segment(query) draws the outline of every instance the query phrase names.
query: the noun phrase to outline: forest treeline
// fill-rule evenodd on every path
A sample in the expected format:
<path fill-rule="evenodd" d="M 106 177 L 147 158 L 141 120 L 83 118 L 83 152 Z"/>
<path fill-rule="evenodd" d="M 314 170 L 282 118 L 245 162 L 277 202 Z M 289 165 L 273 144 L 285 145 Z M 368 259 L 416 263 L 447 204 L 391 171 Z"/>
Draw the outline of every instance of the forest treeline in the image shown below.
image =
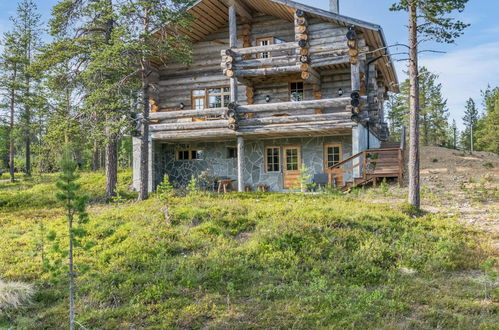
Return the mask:
<path fill-rule="evenodd" d="M 452 148 L 458 148 L 471 151 L 487 151 L 499 154 L 499 87 L 493 88 L 489 86 L 482 92 L 482 99 L 477 101 L 469 97 L 461 118 L 464 129 L 459 129 L 455 120 L 449 121 L 449 110 L 446 99 L 442 90 L 442 84 L 438 82 L 438 75 L 431 72 L 426 68 L 422 66 L 419 77 L 420 91 L 419 95 L 420 105 L 420 144 L 424 146 L 437 145 Z M 391 137 L 396 140 L 400 138 L 401 127 L 409 125 L 409 80 L 407 79 L 401 83 L 399 94 L 391 94 L 387 102 L 387 118 Z"/>
<path fill-rule="evenodd" d="M 169 60 L 190 61 L 190 44 L 186 37 L 180 34 L 180 30 L 187 27 L 192 18 L 187 15 L 184 10 L 193 1 L 185 0 L 163 1 L 93 0 L 61 0 L 53 7 L 50 21 L 43 23 L 36 4 L 31 0 L 22 0 L 18 3 L 17 12 L 10 19 L 12 28 L 3 35 L 1 42 L 0 67 L 1 118 L 0 127 L 0 170 L 9 171 L 13 181 L 17 172 L 23 172 L 29 176 L 33 172 L 59 172 L 59 161 L 64 149 L 69 148 L 80 168 L 94 170 L 104 167 L 106 174 L 106 191 L 109 198 L 115 194 L 118 168 L 131 166 L 131 132 L 138 127 L 136 114 L 140 113 L 147 119 L 149 108 L 149 96 L 152 91 L 149 77 L 153 71 L 152 61 L 164 63 Z M 141 150 L 147 147 L 147 139 L 142 138 Z M 135 132 L 139 135 L 148 136 L 147 132 Z M 167 22 L 172 29 L 163 29 Z"/>

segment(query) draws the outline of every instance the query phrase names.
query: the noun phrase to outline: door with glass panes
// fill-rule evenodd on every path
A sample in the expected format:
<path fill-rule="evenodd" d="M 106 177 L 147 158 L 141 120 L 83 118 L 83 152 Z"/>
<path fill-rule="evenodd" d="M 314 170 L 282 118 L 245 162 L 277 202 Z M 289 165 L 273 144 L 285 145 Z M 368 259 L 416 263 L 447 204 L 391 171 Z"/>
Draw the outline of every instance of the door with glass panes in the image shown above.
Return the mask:
<path fill-rule="evenodd" d="M 342 161 L 342 151 L 341 144 L 325 144 L 324 147 L 324 165 L 325 173 L 328 174 L 332 184 L 336 184 L 336 186 L 343 186 L 343 173 L 342 169 L 337 169 L 333 167 Z"/>
<path fill-rule="evenodd" d="M 283 189 L 290 189 L 297 188 L 299 184 L 298 180 L 300 175 L 301 161 L 301 148 L 298 146 L 287 146 L 283 148 L 283 156 L 284 160 L 283 165 Z"/>

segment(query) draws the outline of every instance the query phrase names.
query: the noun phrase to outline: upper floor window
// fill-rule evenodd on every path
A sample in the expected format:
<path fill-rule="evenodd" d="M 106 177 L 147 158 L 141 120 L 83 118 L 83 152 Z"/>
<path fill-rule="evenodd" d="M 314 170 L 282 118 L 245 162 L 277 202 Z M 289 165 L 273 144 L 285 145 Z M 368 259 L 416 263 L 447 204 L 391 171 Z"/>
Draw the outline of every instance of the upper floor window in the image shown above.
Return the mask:
<path fill-rule="evenodd" d="M 230 88 L 228 87 L 222 87 L 218 88 L 214 88 L 208 89 L 208 101 L 209 108 L 215 108 L 226 107 L 230 102 Z"/>
<path fill-rule="evenodd" d="M 215 108 L 226 107 L 230 102 L 230 87 L 220 87 L 205 89 L 198 89 L 192 90 L 192 108 L 196 110 L 200 110 L 206 108 Z"/>
<path fill-rule="evenodd" d="M 256 45 L 259 46 L 266 46 L 270 45 L 274 43 L 273 37 L 268 37 L 266 38 L 260 38 L 256 39 Z M 271 57 L 271 53 L 269 52 L 258 53 L 258 58 L 267 58 Z"/>
<path fill-rule="evenodd" d="M 294 102 L 303 101 L 304 97 L 304 86 L 303 82 L 291 82 L 289 87 L 290 91 L 290 101 Z"/>
<path fill-rule="evenodd" d="M 198 110 L 204 109 L 205 108 L 206 94 L 206 90 L 204 89 L 199 89 L 197 90 L 193 90 L 192 93 L 192 97 L 193 109 Z"/>

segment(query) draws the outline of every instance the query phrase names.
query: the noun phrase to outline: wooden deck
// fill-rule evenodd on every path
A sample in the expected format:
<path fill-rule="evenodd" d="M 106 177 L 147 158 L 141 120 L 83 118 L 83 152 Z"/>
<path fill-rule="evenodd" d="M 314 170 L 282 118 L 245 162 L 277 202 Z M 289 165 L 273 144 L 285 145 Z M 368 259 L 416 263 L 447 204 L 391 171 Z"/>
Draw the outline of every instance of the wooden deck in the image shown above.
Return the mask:
<path fill-rule="evenodd" d="M 403 180 L 404 170 L 404 144 L 396 142 L 383 142 L 380 148 L 376 149 L 369 149 L 358 153 L 346 159 L 329 170 L 334 177 L 343 178 L 349 173 L 354 177 L 353 182 L 345 182 L 343 188 L 349 188 L 352 186 L 361 186 L 371 184 L 376 185 L 378 181 L 385 179 L 390 179 L 395 178 L 400 184 Z"/>

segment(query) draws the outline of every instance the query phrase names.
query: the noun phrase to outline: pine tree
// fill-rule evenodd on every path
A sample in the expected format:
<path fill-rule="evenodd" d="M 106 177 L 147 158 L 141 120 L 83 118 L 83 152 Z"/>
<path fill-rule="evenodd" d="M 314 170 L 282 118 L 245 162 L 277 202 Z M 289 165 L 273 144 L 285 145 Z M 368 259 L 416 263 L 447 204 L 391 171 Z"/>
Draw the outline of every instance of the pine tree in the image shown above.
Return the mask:
<path fill-rule="evenodd" d="M 79 177 L 76 173 L 77 165 L 73 159 L 71 153 L 68 148 L 64 153 L 60 164 L 61 172 L 59 179 L 56 185 L 58 189 L 57 198 L 64 203 L 64 207 L 66 211 L 66 215 L 68 222 L 68 229 L 69 245 L 68 249 L 69 269 L 68 275 L 69 277 L 69 295 L 70 299 L 69 312 L 69 321 L 71 330 L 75 329 L 75 310 L 74 306 L 75 294 L 75 282 L 74 247 L 78 245 L 78 240 L 86 234 L 85 230 L 81 227 L 74 227 L 74 221 L 78 218 L 79 225 L 85 224 L 88 220 L 88 215 L 85 210 L 87 201 L 87 197 L 80 192 L 80 186 L 77 182 Z"/>
<path fill-rule="evenodd" d="M 399 140 L 401 136 L 401 130 L 402 126 L 407 127 L 408 121 L 408 111 L 409 107 L 408 104 L 409 84 L 407 79 L 400 86 L 400 93 L 396 94 L 394 93 L 390 94 L 389 99 L 387 105 L 387 118 L 389 122 L 390 126 L 390 134 L 395 140 Z"/>
<path fill-rule="evenodd" d="M 467 100 L 465 112 L 463 119 L 463 122 L 466 127 L 465 134 L 463 134 L 463 142 L 468 149 L 472 152 L 474 151 L 474 128 L 479 119 L 479 115 L 478 110 L 474 101 L 471 97 Z"/>
<path fill-rule="evenodd" d="M 28 176 L 31 175 L 31 151 L 33 131 L 33 118 L 35 114 L 33 112 L 40 104 L 37 99 L 35 92 L 35 85 L 39 85 L 39 77 L 33 74 L 30 67 L 37 53 L 38 49 L 42 46 L 41 37 L 41 16 L 35 3 L 30 0 L 22 0 L 18 5 L 16 15 L 13 21 L 14 34 L 21 51 L 21 60 L 20 73 L 23 85 L 20 91 L 19 100 L 23 105 L 23 110 L 21 116 L 21 123 L 23 130 L 23 138 L 25 145 L 25 171 Z"/>
<path fill-rule="evenodd" d="M 484 116 L 478 120 L 475 126 L 476 146 L 478 150 L 482 150 L 492 152 L 499 154 L 499 87 L 492 89 L 489 86 L 486 91 L 483 92 L 484 102 Z"/>
<path fill-rule="evenodd" d="M 148 1 L 136 0 L 132 0 L 121 3 L 118 25 L 120 28 L 116 30 L 113 50 L 117 52 L 122 60 L 128 61 L 127 67 L 137 68 L 132 77 L 139 77 L 141 87 L 142 107 L 142 123 L 140 153 L 140 181 L 139 200 L 148 199 L 149 183 L 149 158 L 149 123 L 150 99 L 157 91 L 155 78 L 158 78 L 151 60 L 162 63 L 169 61 L 190 62 L 191 51 L 190 42 L 188 37 L 177 32 L 179 27 L 187 28 L 191 18 L 186 13 L 186 8 L 195 1 L 189 0 L 152 0 Z M 164 29 L 167 24 L 170 29 Z"/>
<path fill-rule="evenodd" d="M 420 167 L 419 144 L 419 118 L 420 114 L 419 93 L 419 80 L 418 49 L 420 42 L 420 37 L 434 40 L 438 42 L 453 43 L 454 39 L 462 35 L 463 31 L 468 25 L 460 21 L 445 16 L 455 11 L 463 11 L 468 0 L 437 0 L 433 1 L 419 0 L 400 0 L 392 5 L 391 10 L 396 11 L 404 11 L 408 12 L 408 21 L 409 75 L 410 94 L 409 103 L 410 117 L 409 124 L 409 203 L 418 208 L 420 207 Z"/>
<path fill-rule="evenodd" d="M 21 82 L 20 73 L 23 63 L 23 56 L 22 49 L 17 41 L 16 32 L 13 31 L 4 33 L 2 42 L 3 50 L 0 59 L 0 89 L 1 89 L 4 102 L 8 104 L 9 112 L 8 116 L 9 120 L 9 128 L 8 132 L 9 138 L 9 167 L 10 179 L 13 183 L 15 180 L 15 166 L 14 162 L 15 152 L 15 147 L 14 140 L 15 136 L 16 120 L 19 114 L 18 105 L 19 94 L 23 87 Z M 12 16 L 10 21 L 13 21 Z"/>
<path fill-rule="evenodd" d="M 420 71 L 419 82 L 421 87 L 419 95 L 420 105 L 420 120 L 422 124 L 421 131 L 420 143 L 424 145 L 445 145 L 448 138 L 448 118 L 449 114 L 447 106 L 447 102 L 442 95 L 442 86 L 438 81 L 438 75 L 430 72 L 423 66 Z M 396 139 L 400 138 L 400 127 L 409 125 L 409 81 L 407 78 L 400 86 L 400 93 L 391 95 L 387 105 L 388 109 L 387 117 L 390 123 L 391 135 Z"/>

